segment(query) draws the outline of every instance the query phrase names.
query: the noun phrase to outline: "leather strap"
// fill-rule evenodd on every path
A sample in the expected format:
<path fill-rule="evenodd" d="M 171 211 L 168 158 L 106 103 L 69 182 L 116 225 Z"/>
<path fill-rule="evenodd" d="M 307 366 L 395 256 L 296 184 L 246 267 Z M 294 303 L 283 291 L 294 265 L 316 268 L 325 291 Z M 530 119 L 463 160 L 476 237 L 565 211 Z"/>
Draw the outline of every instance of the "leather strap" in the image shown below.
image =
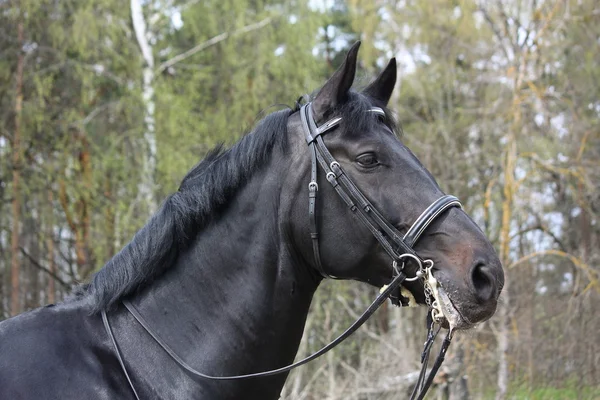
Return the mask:
<path fill-rule="evenodd" d="M 113 333 L 105 310 L 102 310 L 101 314 L 104 326 L 107 333 L 110 339 L 115 350 L 116 355 L 122 370 L 129 384 L 129 385 L 133 392 L 136 400 L 141 400 L 134 386 L 126 368 L 119 348 L 116 341 Z"/>
<path fill-rule="evenodd" d="M 310 233 L 313 249 L 314 259 L 317 270 L 323 278 L 337 279 L 337 278 L 326 273 L 323 268 L 320 256 L 319 239 L 319 232 L 317 224 L 317 206 L 316 208 L 318 189 L 319 191 L 318 180 L 317 151 L 314 144 L 314 140 L 311 129 L 306 130 L 305 128 L 306 135 L 306 139 L 309 144 L 309 148 L 311 159 L 311 164 L 310 181 L 308 186 L 309 194 L 309 213 Z M 301 113 L 301 118 L 304 125 L 308 124 L 305 113 Z"/>
<path fill-rule="evenodd" d="M 413 249 L 413 245 L 430 223 L 442 213 L 452 207 L 463 207 L 456 197 L 447 195 L 443 196 L 430 205 L 415 222 L 406 234 L 402 235 L 372 204 L 348 176 L 326 147 L 321 136 L 341 123 L 341 118 L 335 118 L 324 123 L 321 127 L 317 127 L 313 116 L 311 104 L 307 103 L 301 107 L 300 114 L 311 156 L 311 180 L 309 185 L 309 215 L 314 257 L 317 269 L 323 277 L 329 277 L 321 262 L 318 240 L 318 229 L 316 211 L 316 194 L 318 190 L 317 175 L 317 161 L 325 173 L 327 180 L 348 207 L 370 231 L 394 261 L 399 261 L 402 254 L 410 254 L 422 264 L 424 262 Z M 386 115 L 381 108 L 373 107 L 370 112 Z M 316 190 L 313 194 L 310 187 L 314 181 Z"/>
<path fill-rule="evenodd" d="M 130 301 L 124 299 L 123 304 L 136 320 L 157 343 L 174 361 L 191 374 L 201 378 L 213 380 L 235 380 L 269 376 L 287 372 L 311 361 L 326 353 L 338 345 L 353 333 L 368 320 L 371 316 L 401 284 L 406 279 L 406 275 L 401 271 L 380 294 L 375 299 L 360 317 L 340 335 L 330 343 L 311 355 L 290 365 L 276 369 L 260 372 L 248 374 L 231 376 L 213 376 L 202 373 L 193 368 L 180 357 L 175 352 L 157 333 L 153 331 L 148 323 Z M 121 362 L 121 354 L 115 342 L 114 345 L 119 359 Z M 131 383 L 123 364 L 122 366 L 130 384 Z"/>
<path fill-rule="evenodd" d="M 341 122 L 341 118 L 335 118 L 318 127 L 315 123 L 310 102 L 301 107 L 300 113 L 311 154 L 311 182 L 317 182 L 316 159 L 326 174 L 327 179 L 340 197 L 348 207 L 370 231 L 394 261 L 399 261 L 404 255 L 412 255 L 422 266 L 424 262 L 413 249 L 414 245 L 426 229 L 437 217 L 450 208 L 455 207 L 463 208 L 460 202 L 455 196 L 445 195 L 435 201 L 421 213 L 403 237 L 393 225 L 387 221 L 354 184 L 328 150 L 321 136 L 336 126 Z M 431 348 L 440 328 L 433 332 L 433 321 L 428 312 L 428 337 L 421 359 L 421 369 L 417 382 L 411 395 L 411 400 L 422 400 L 430 387 L 443 361 L 451 340 L 452 332 L 449 331 L 443 343 L 432 369 L 428 376 L 426 372 Z M 315 219 L 311 224 L 311 237 L 313 241 L 313 250 L 317 267 L 322 276 L 327 276 L 321 263 L 318 244 L 318 227 Z M 311 218 L 316 218 L 315 210 L 316 202 L 309 202 L 309 214 Z M 384 114 L 382 109 L 374 107 L 369 111 Z M 405 263 L 401 263 L 404 270 Z"/>
<path fill-rule="evenodd" d="M 434 378 L 442 364 L 445 359 L 446 353 L 451 343 L 452 337 L 451 331 L 449 331 L 443 341 L 442 345 L 430 372 L 425 381 L 420 383 L 420 385 L 416 385 L 411 395 L 410 400 L 423 400 L 432 383 Z M 422 367 L 420 373 L 419 380 L 423 380 L 422 375 L 424 378 L 427 365 L 426 361 L 422 363 Z M 427 354 L 427 359 L 429 356 L 429 351 Z"/>
<path fill-rule="evenodd" d="M 128 300 L 124 300 L 123 304 L 136 320 L 157 343 L 174 361 L 191 374 L 201 378 L 216 380 L 246 379 L 273 375 L 289 371 L 313 360 L 331 350 L 359 328 L 407 278 L 402 260 L 406 258 L 413 258 L 422 264 L 423 260 L 415 252 L 412 247 L 430 223 L 442 213 L 452 207 L 462 207 L 457 198 L 453 196 L 443 196 L 428 207 L 419 217 L 404 236 L 386 220 L 354 184 L 328 150 L 321 136 L 338 125 L 342 118 L 334 118 L 317 128 L 312 113 L 312 108 L 309 103 L 301 107 L 300 114 L 311 156 L 311 179 L 309 183 L 309 213 L 311 237 L 316 267 L 323 277 L 335 278 L 325 273 L 320 257 L 318 227 L 317 223 L 318 163 L 324 171 L 327 180 L 348 207 L 370 231 L 390 256 L 394 262 L 402 261 L 402 266 L 388 286 L 382 291 L 362 315 L 345 331 L 333 341 L 315 353 L 290 365 L 272 370 L 236 376 L 212 376 L 201 373 L 190 366 L 172 350 L 170 346 L 154 331 L 138 311 Z M 422 358 L 422 369 L 411 399 L 418 394 L 417 400 L 422 400 L 443 361 L 451 339 L 451 331 L 447 336 L 430 374 L 425 378 L 428 356 L 434 339 L 437 334 L 431 335 L 431 325 Z M 129 384 L 138 400 L 139 397 L 128 374 L 105 311 L 102 312 L 103 323 L 114 347 L 120 364 Z M 369 111 L 385 115 L 382 109 L 374 107 Z"/>
<path fill-rule="evenodd" d="M 408 246 L 413 247 L 416 242 L 427 227 L 442 213 L 448 209 L 454 207 L 462 208 L 460 201 L 455 196 L 447 195 L 440 198 L 430 205 L 417 219 L 404 236 L 403 240 Z"/>

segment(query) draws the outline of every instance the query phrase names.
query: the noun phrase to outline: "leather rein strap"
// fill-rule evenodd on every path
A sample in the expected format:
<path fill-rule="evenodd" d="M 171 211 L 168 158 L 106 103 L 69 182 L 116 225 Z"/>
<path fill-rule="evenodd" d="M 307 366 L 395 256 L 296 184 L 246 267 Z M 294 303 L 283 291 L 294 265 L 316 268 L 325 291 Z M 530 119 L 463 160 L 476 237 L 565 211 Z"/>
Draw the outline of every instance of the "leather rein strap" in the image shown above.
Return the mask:
<path fill-rule="evenodd" d="M 142 327 L 173 360 L 189 373 L 200 378 L 215 380 L 231 380 L 263 377 L 284 373 L 318 358 L 338 345 L 365 323 L 370 317 L 403 282 L 419 279 L 422 275 L 418 274 L 412 278 L 407 278 L 404 269 L 405 259 L 416 260 L 421 273 L 425 261 L 415 253 L 413 246 L 427 227 L 442 213 L 452 207 L 462 207 L 457 197 L 447 195 L 443 196 L 430 205 L 417 219 L 404 236 L 388 222 L 354 184 L 328 150 L 321 136 L 339 125 L 341 118 L 335 118 L 318 127 L 313 119 L 311 103 L 301 106 L 300 114 L 311 156 L 311 179 L 309 183 L 309 213 L 311 236 L 317 269 L 324 278 L 339 279 L 324 272 L 320 256 L 318 227 L 316 214 L 318 186 L 318 165 L 325 171 L 327 180 L 350 210 L 370 231 L 393 260 L 395 277 L 385 287 L 360 317 L 338 337 L 315 353 L 290 365 L 267 371 L 241 375 L 227 376 L 211 376 L 197 371 L 183 360 L 153 329 L 129 300 L 124 300 L 123 305 Z M 433 321 L 430 321 L 428 336 L 422 356 L 422 369 L 411 399 L 422 400 L 443 360 L 451 339 L 451 332 L 448 333 L 441 350 L 429 375 L 425 378 L 430 349 L 439 329 L 433 334 Z M 106 312 L 102 310 L 102 317 L 105 328 L 115 350 L 119 363 L 135 396 L 139 400 L 138 395 L 127 371 L 125 364 L 111 328 Z M 385 116 L 382 108 L 374 107 L 368 111 Z M 397 264 L 403 265 L 398 270 Z"/>
<path fill-rule="evenodd" d="M 136 400 L 141 400 L 131 380 L 125 365 L 120 351 L 109 323 L 108 317 L 105 310 L 102 310 L 101 314 L 104 326 L 107 333 L 115 350 L 120 366 L 124 373 L 128 383 L 133 392 L 135 396 Z"/>
<path fill-rule="evenodd" d="M 343 341 L 365 323 L 378 308 L 383 304 L 393 291 L 397 289 L 406 278 L 404 273 L 400 272 L 392 281 L 383 292 L 381 292 L 360 317 L 348 328 L 340 335 L 330 343 L 311 355 L 290 365 L 276 369 L 260 372 L 248 374 L 231 376 L 213 376 L 202 373 L 193 368 L 186 362 L 151 328 L 149 324 L 129 300 L 124 300 L 123 304 L 136 320 L 157 343 L 174 361 L 191 374 L 198 377 L 213 380 L 231 380 L 264 377 L 284 373 L 309 362 L 317 358 L 331 350 Z M 113 342 L 121 365 L 127 377 L 128 375 L 121 357 L 119 349 L 116 346 L 116 342 Z M 106 331 L 110 331 L 109 324 Z"/>

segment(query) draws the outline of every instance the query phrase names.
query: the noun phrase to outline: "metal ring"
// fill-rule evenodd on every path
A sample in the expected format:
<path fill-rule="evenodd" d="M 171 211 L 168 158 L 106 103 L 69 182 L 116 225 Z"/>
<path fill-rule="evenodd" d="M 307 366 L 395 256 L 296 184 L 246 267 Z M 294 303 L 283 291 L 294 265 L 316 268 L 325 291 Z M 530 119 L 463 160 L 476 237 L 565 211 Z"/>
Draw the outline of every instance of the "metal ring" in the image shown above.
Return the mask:
<path fill-rule="evenodd" d="M 328 172 L 326 175 L 327 180 L 330 181 L 334 180 L 338 177 L 337 176 L 336 174 L 332 172 Z"/>
<path fill-rule="evenodd" d="M 422 278 L 422 274 L 418 273 L 421 271 L 418 271 L 416 275 L 414 276 L 416 277 L 410 278 L 406 278 L 405 281 L 410 282 L 417 281 L 417 280 Z"/>
<path fill-rule="evenodd" d="M 308 187 L 309 191 L 313 189 L 317 191 L 319 190 L 318 183 L 314 181 L 311 181 L 308 185 Z"/>
<path fill-rule="evenodd" d="M 419 266 L 419 269 L 415 276 L 411 278 L 406 278 L 405 281 L 411 282 L 422 278 L 423 274 L 423 267 L 421 262 L 419 258 L 416 256 L 412 254 L 408 253 L 405 253 L 401 255 L 400 254 L 399 259 L 407 257 L 411 258 L 417 262 Z M 402 271 L 404 268 L 404 262 L 403 264 Z M 397 263 L 396 266 L 397 268 Z"/>
<path fill-rule="evenodd" d="M 423 261 L 425 262 L 423 263 L 428 263 L 429 265 L 424 268 L 427 270 L 431 270 L 433 267 L 434 263 L 431 259 L 427 259 Z"/>
<path fill-rule="evenodd" d="M 330 169 L 333 170 L 334 170 L 334 166 L 337 166 L 338 169 L 341 169 L 340 164 L 336 161 L 332 161 L 330 164 Z"/>

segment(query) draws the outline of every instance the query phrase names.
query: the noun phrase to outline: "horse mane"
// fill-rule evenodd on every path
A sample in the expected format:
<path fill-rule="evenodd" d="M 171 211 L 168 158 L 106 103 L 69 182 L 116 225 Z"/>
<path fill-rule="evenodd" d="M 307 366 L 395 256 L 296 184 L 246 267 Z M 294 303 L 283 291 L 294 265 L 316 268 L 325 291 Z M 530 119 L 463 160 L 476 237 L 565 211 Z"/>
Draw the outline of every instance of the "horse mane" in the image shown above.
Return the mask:
<path fill-rule="evenodd" d="M 189 171 L 183 180 L 178 191 L 167 197 L 158 210 L 125 247 L 110 260 L 93 276 L 91 282 L 79 290 L 92 298 L 92 313 L 108 309 L 124 297 L 143 287 L 159 276 L 173 264 L 178 256 L 191 242 L 195 235 L 225 208 L 232 197 L 249 179 L 253 174 L 269 161 L 273 148 L 277 145 L 285 152 L 288 146 L 287 126 L 288 117 L 298 109 L 298 104 L 295 109 L 288 108 L 268 115 L 258 123 L 255 129 L 227 150 L 221 144 L 209 152 L 207 156 Z M 344 123 L 358 133 L 373 126 L 376 122 L 375 114 L 366 112 L 371 106 L 371 100 L 359 93 L 351 92 L 348 100 L 335 111 L 344 118 Z"/>
<path fill-rule="evenodd" d="M 167 197 L 158 210 L 125 247 L 110 260 L 92 278 L 87 290 L 92 299 L 94 313 L 107 309 L 124 297 L 150 282 L 171 266 L 180 252 L 189 244 L 197 232 L 209 223 L 227 204 L 232 195 L 249 180 L 252 174 L 263 166 L 269 159 L 273 148 L 278 145 L 285 151 L 287 147 L 287 120 L 293 110 L 286 109 L 272 113 L 259 122 L 255 129 L 230 148 L 226 150 L 222 145 L 218 145 L 201 161 L 189 171 L 183 180 L 178 191 Z"/>

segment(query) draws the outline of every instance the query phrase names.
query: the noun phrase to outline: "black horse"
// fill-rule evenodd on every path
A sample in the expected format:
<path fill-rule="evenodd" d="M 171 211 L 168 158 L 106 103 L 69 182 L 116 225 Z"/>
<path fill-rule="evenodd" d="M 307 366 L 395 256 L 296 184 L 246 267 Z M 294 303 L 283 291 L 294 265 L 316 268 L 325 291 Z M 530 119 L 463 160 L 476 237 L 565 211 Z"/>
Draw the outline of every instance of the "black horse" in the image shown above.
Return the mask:
<path fill-rule="evenodd" d="M 312 169 L 303 122 L 297 107 L 267 115 L 252 132 L 228 150 L 217 148 L 188 173 L 177 192 L 168 197 L 146 226 L 72 298 L 60 304 L 31 311 L 0 323 L 0 399 L 201 399 L 277 399 L 288 374 L 241 380 L 218 381 L 194 377 L 163 350 L 124 305 L 124 300 L 178 356 L 198 371 L 215 376 L 239 375 L 278 368 L 294 361 L 313 294 L 325 275 L 357 280 L 381 287 L 389 283 L 396 270 L 376 233 L 358 220 L 328 182 L 335 182 L 335 176 L 320 174 L 317 182 L 309 184 Z M 362 92 L 352 91 L 358 48 L 355 44 L 340 67 L 309 104 L 317 126 L 335 118 L 336 125 L 322 138 L 344 172 L 398 231 L 406 231 L 427 206 L 443 195 L 434 178 L 394 134 L 396 127 L 385 108 L 396 82 L 396 65 L 393 59 L 379 77 Z M 427 228 L 414 248 L 418 255 L 435 263 L 432 270 L 444 294 L 440 299 L 445 317 L 458 329 L 465 329 L 492 316 L 503 284 L 503 271 L 494 249 L 476 224 L 458 207 L 444 210 Z M 427 301 L 422 280 L 403 283 L 405 296 L 396 296 L 423 304 Z M 309 188 L 318 196 L 315 221 L 319 235 L 316 255 L 314 226 L 307 209 Z M 104 316 L 110 321 L 110 330 L 105 329 Z"/>

